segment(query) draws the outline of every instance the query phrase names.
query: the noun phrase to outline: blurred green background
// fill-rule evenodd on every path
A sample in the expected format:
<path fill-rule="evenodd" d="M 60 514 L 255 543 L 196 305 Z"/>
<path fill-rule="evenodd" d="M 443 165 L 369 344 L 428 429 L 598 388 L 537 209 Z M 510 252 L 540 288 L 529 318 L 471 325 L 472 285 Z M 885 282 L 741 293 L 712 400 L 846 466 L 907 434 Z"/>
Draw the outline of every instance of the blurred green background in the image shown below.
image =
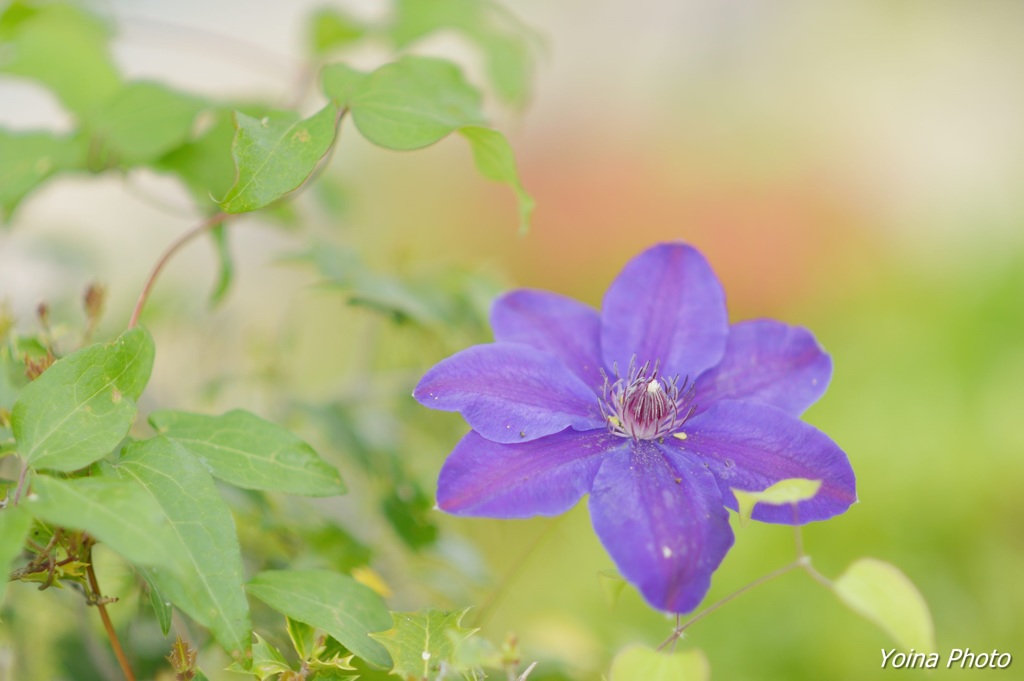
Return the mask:
<path fill-rule="evenodd" d="M 809 327 L 833 357 L 836 372 L 827 394 L 805 417 L 845 448 L 857 473 L 860 502 L 842 517 L 806 528 L 806 546 L 817 568 L 832 578 L 856 557 L 873 556 L 896 564 L 917 584 L 932 609 L 943 666 L 951 648 L 1008 652 L 1021 659 L 997 678 L 1024 678 L 1024 603 L 1024 227 L 1024 43 L 1020 39 L 1024 5 L 1017 2 L 778 2 L 687 0 L 521 1 L 507 5 L 545 38 L 531 104 L 522 111 L 491 107 L 498 125 L 510 134 L 526 187 L 538 200 L 533 229 L 525 238 L 516 233 L 515 205 L 506 189 L 477 178 L 465 145 L 449 140 L 416 155 L 375 150 L 346 129 L 324 187 L 300 199 L 300 226 L 288 230 L 245 219 L 231 228 L 237 277 L 226 303 L 212 311 L 205 305 L 216 267 L 208 244 L 191 245 L 170 267 L 157 289 L 149 324 L 158 344 L 157 364 L 142 409 L 172 406 L 214 411 L 240 406 L 293 423 L 341 468 L 353 492 L 343 499 L 294 507 L 336 518 L 376 552 L 371 565 L 390 585 L 394 609 L 488 604 L 483 632 L 496 641 L 515 631 L 527 661 L 543 660 L 531 679 L 600 678 L 616 650 L 634 641 L 657 646 L 673 627 L 629 589 L 613 608 L 604 597 L 597 573 L 612 566 L 590 529 L 585 503 L 557 522 L 460 519 L 426 511 L 441 539 L 411 554 L 376 510 L 395 483 L 381 453 L 387 451 L 429 496 L 444 457 L 464 429 L 457 417 L 423 411 L 407 396 L 419 375 L 444 355 L 489 337 L 478 321 L 490 295 L 514 285 L 551 289 L 597 305 L 605 288 L 625 261 L 657 240 L 684 239 L 702 249 L 723 281 L 734 320 L 768 316 Z M 69 321 L 78 292 L 95 279 L 109 286 L 105 334 L 121 330 L 151 262 L 190 222 L 152 204 L 185 205 L 185 192 L 168 179 L 139 172 L 130 178 L 62 179 L 29 199 L 0 240 L 0 291 L 22 329 L 32 330 L 35 304 L 46 298 Z M 115 55 L 127 72 L 213 93 L 287 93 L 310 4 L 257 2 L 106 3 L 100 8 L 119 24 Z M 800 572 L 757 589 L 694 626 L 682 644 L 705 650 L 716 680 L 932 678 L 919 670 L 879 669 L 887 639 Z M 320 274 L 281 256 L 308 250 L 314 239 L 335 243 L 383 275 L 443 282 L 468 307 L 457 329 L 446 316 L 397 323 L 323 285 Z M 789 561 L 794 553 L 790 529 L 754 524 L 737 530 L 737 544 L 715 576 L 709 603 Z M 66 124 L 47 96 L 26 83 L 0 80 L 0 123 L 14 128 Z M 416 50 L 459 58 L 478 79 L 479 55 L 455 36 L 440 36 Z M 370 17 L 382 9 L 369 0 L 341 5 Z M 936 674 L 975 679 L 986 672 L 955 669 Z M 17 604 L 37 595 L 11 588 Z"/>

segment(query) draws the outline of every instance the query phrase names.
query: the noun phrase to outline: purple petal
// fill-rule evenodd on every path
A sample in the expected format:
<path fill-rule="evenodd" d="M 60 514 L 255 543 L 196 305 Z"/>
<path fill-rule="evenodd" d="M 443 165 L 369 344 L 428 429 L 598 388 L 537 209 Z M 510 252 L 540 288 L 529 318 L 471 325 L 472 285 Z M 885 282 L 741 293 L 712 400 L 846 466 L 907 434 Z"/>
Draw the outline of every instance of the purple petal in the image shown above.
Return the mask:
<path fill-rule="evenodd" d="M 595 393 L 553 355 L 517 343 L 498 343 L 470 347 L 438 363 L 421 380 L 412 394 L 420 403 L 430 408 L 460 412 L 474 430 L 489 440 L 506 443 L 532 440 L 561 431 L 568 427 L 583 430 L 605 428 Z"/>
<path fill-rule="evenodd" d="M 796 523 L 792 506 L 758 504 L 751 515 L 754 519 L 772 523 L 797 524 L 824 519 L 843 513 L 856 499 L 855 476 L 845 453 L 825 434 L 813 427 L 774 407 L 752 403 L 725 400 L 717 403 L 706 411 L 693 417 L 685 426 L 686 439 L 666 438 L 666 443 L 700 458 L 717 478 L 723 499 L 729 508 L 736 509 L 737 504 L 731 488 L 760 492 L 782 479 L 797 478 L 821 480 L 822 484 L 815 498 L 797 504 Z"/>
<path fill-rule="evenodd" d="M 649 441 L 627 441 L 631 445 L 628 450 L 605 457 L 593 484 L 590 500 L 591 517 L 596 532 L 624 577 L 636 586 L 651 605 L 663 611 L 681 613 L 692 611 L 703 599 L 710 585 L 711 576 L 733 543 L 733 536 L 715 479 L 703 465 L 687 456 Z"/>
<path fill-rule="evenodd" d="M 731 325 L 724 356 L 719 364 L 702 374 L 696 384 L 695 403 L 701 412 L 720 399 L 730 399 L 759 402 L 777 407 L 795 416 L 799 416 L 824 393 L 831 376 L 832 366 L 831 359 L 819 346 L 811 333 L 802 327 L 791 326 L 772 320 L 754 320 Z"/>
<path fill-rule="evenodd" d="M 678 374 L 693 380 L 702 372 L 718 363 L 724 350 L 728 333 L 728 324 L 723 289 L 704 257 L 693 248 L 682 243 L 658 245 L 640 254 L 628 263 L 605 294 L 602 310 L 601 344 L 605 366 L 611 369 L 615 363 L 623 376 L 635 356 L 638 364 L 660 361 L 661 373 L 667 375 Z"/>
<path fill-rule="evenodd" d="M 568 511 L 589 490 L 606 451 L 626 447 L 627 440 L 610 434 L 606 429 L 583 432 L 568 430 L 525 443 L 503 444 L 492 442 L 471 431 L 461 440 L 442 467 L 438 483 L 438 506 L 452 514 L 501 518 L 523 518 L 538 515 L 552 516 Z"/>
<path fill-rule="evenodd" d="M 549 292 L 521 289 L 501 296 L 493 304 L 490 321 L 497 341 L 523 343 L 556 356 L 588 385 L 596 389 L 602 385 L 600 345 L 600 317 L 595 310 L 573 299 Z"/>

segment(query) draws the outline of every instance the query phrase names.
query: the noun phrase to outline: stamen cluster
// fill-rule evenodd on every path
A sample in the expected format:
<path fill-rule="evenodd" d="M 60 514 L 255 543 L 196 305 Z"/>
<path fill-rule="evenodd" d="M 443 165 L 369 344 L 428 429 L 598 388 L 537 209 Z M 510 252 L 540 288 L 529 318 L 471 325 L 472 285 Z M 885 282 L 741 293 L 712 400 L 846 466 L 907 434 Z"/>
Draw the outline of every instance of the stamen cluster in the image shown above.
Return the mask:
<path fill-rule="evenodd" d="M 656 361 L 652 367 L 649 361 L 637 368 L 634 357 L 625 378 L 619 377 L 617 368 L 614 382 L 605 374 L 601 398 L 599 402 L 602 414 L 609 424 L 610 432 L 621 437 L 627 437 L 637 440 L 654 440 L 675 432 L 694 412 L 697 406 L 693 404 L 694 386 L 685 378 L 680 386 L 678 375 L 670 378 L 659 377 L 659 367 Z"/>

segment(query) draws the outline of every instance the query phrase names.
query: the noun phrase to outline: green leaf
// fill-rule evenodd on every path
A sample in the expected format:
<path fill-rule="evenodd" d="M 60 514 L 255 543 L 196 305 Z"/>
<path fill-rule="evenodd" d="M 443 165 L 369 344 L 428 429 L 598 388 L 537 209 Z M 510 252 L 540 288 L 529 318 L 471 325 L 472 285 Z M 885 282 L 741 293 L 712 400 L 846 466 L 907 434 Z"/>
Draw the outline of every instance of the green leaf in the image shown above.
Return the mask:
<path fill-rule="evenodd" d="M 153 580 L 149 571 L 142 567 L 137 569 L 146 581 L 151 605 L 161 629 L 162 633 L 166 638 L 169 635 L 172 623 L 173 611 L 171 603 Z"/>
<path fill-rule="evenodd" d="M 610 608 L 614 608 L 627 583 L 623 577 L 616 570 L 603 570 L 598 572 L 598 578 L 607 603 Z"/>
<path fill-rule="evenodd" d="M 433 58 L 407 56 L 379 68 L 361 81 L 348 102 L 355 125 L 363 136 L 378 146 L 398 150 L 413 150 L 431 145 L 463 126 L 484 123 L 479 92 L 464 79 L 458 67 L 449 61 Z"/>
<path fill-rule="evenodd" d="M 344 493 L 346 489 L 336 469 L 322 460 L 310 446 L 286 429 L 241 410 L 233 410 L 218 417 L 174 411 L 160 411 L 150 414 L 149 422 L 158 432 L 179 443 L 200 459 L 215 477 L 242 488 L 317 496 L 330 496 Z"/>
<path fill-rule="evenodd" d="M 136 415 L 136 403 L 150 376 L 154 355 L 152 339 L 144 328 L 138 327 L 125 332 L 111 343 L 88 346 L 59 360 L 23 389 L 12 410 L 12 427 L 19 451 L 33 467 L 68 472 L 87 466 L 110 452 L 126 435 Z"/>
<path fill-rule="evenodd" d="M 174 149 L 153 164 L 156 169 L 176 174 L 184 183 L 198 206 L 211 213 L 218 209 L 212 197 L 225 195 L 235 180 L 235 166 L 232 154 L 232 146 L 235 134 L 232 111 L 224 109 L 213 112 L 208 128 L 195 139 Z"/>
<path fill-rule="evenodd" d="M 781 480 L 760 492 L 754 492 L 733 488 L 732 490 L 737 500 L 738 512 L 741 525 L 745 525 L 750 519 L 755 506 L 759 503 L 774 505 L 782 505 L 793 504 L 813 498 L 821 487 L 821 481 L 795 478 Z"/>
<path fill-rule="evenodd" d="M 235 183 L 219 203 L 222 210 L 228 213 L 242 213 L 262 208 L 300 186 L 310 174 L 331 146 L 335 138 L 338 109 L 332 102 L 308 119 L 299 120 L 297 115 L 291 112 L 274 113 L 258 120 L 238 111 L 235 116 L 237 130 L 232 150 L 237 172 Z"/>
<path fill-rule="evenodd" d="M 251 668 L 247 668 L 237 662 L 228 667 L 227 671 L 239 672 L 252 674 L 260 681 L 264 681 L 279 674 L 291 671 L 291 668 L 279 650 L 264 640 L 258 633 L 254 633 L 256 640 L 252 647 L 252 661 Z"/>
<path fill-rule="evenodd" d="M 312 14 L 310 21 L 310 43 L 311 51 L 314 56 L 321 56 L 335 49 L 349 45 L 361 39 L 366 33 L 366 27 L 351 17 L 332 7 L 323 7 Z"/>
<path fill-rule="evenodd" d="M 327 571 L 313 570 L 277 570 L 258 573 L 246 586 L 249 593 L 282 614 L 327 632 L 355 654 L 370 663 L 383 668 L 389 666 L 389 657 L 384 647 L 368 637 L 369 633 L 383 630 L 391 625 L 391 619 L 381 598 L 371 590 L 346 576 Z"/>
<path fill-rule="evenodd" d="M 316 649 L 317 636 L 315 627 L 294 619 L 290 617 L 286 617 L 286 630 L 294 648 L 300 660 L 307 660 L 312 657 Z"/>
<path fill-rule="evenodd" d="M 468 126 L 459 131 L 470 143 L 476 165 L 480 173 L 488 179 L 509 185 L 516 195 L 519 207 L 520 233 L 528 232 L 531 217 L 535 204 L 534 200 L 524 189 L 519 178 L 512 149 L 504 135 L 495 130 L 476 126 Z"/>
<path fill-rule="evenodd" d="M 392 612 L 395 626 L 387 631 L 370 635 L 386 647 L 393 661 L 392 673 L 405 679 L 431 681 L 439 678 L 442 662 L 452 663 L 458 645 L 478 630 L 458 626 L 467 609 L 456 611 L 445 611 L 431 608 L 414 612 Z"/>
<path fill-rule="evenodd" d="M 54 174 L 60 171 L 84 166 L 85 154 L 81 137 L 60 136 L 47 132 L 35 132 L 17 133 L 0 129 L 0 219 L 7 219 L 22 199 Z"/>
<path fill-rule="evenodd" d="M 369 74 L 352 68 L 344 63 L 335 63 L 323 67 L 321 71 L 321 82 L 324 93 L 336 103 L 341 108 L 349 108 L 353 98 L 359 91 Z"/>
<path fill-rule="evenodd" d="M 188 138 L 197 115 L 205 106 L 205 102 L 198 97 L 178 92 L 158 83 L 141 81 L 127 84 L 104 104 L 94 130 L 96 137 L 103 144 L 101 155 L 109 158 L 111 165 L 132 166 L 152 161 L 184 143 Z"/>
<path fill-rule="evenodd" d="M 851 609 L 877 625 L 893 638 L 901 647 L 927 653 L 935 651 L 936 647 L 933 622 L 926 602 L 912 582 L 896 566 L 873 558 L 862 558 L 853 562 L 833 584 L 834 593 Z"/>
<path fill-rule="evenodd" d="M 425 548 L 435 543 L 438 536 L 438 529 L 433 520 L 435 514 L 433 499 L 427 495 L 416 481 L 409 479 L 395 482 L 393 489 L 381 502 L 383 512 L 395 531 L 407 546 L 414 550 Z"/>
<path fill-rule="evenodd" d="M 2 605 L 8 581 L 6 577 L 13 563 L 21 553 L 30 530 L 32 523 L 32 515 L 21 506 L 14 506 L 0 510 L 0 573 L 3 577 L 0 581 L 0 605 Z"/>
<path fill-rule="evenodd" d="M 673 653 L 656 651 L 639 645 L 631 645 L 621 650 L 612 661 L 609 681 L 707 681 L 710 677 L 710 669 L 705 655 L 698 648 Z"/>
<path fill-rule="evenodd" d="M 219 273 L 217 282 L 210 296 L 210 306 L 215 306 L 221 302 L 228 291 L 234 275 L 234 269 L 233 260 L 228 242 L 226 225 L 219 223 L 209 232 L 216 248 L 219 265 Z"/>
<path fill-rule="evenodd" d="M 184 574 L 179 577 L 163 569 L 151 568 L 149 578 L 167 598 L 196 621 L 210 629 L 216 639 L 234 659 L 244 664 L 250 647 L 251 628 L 248 605 L 243 588 L 243 569 L 237 533 L 231 512 L 218 493 L 214 481 L 202 463 L 180 445 L 163 437 L 158 437 L 133 444 L 126 448 L 116 468 L 122 476 L 137 481 L 160 506 L 176 537 L 172 548 L 184 566 Z"/>
<path fill-rule="evenodd" d="M 112 61 L 108 45 L 111 35 L 110 28 L 93 15 L 75 6 L 57 3 L 37 7 L 19 2 L 11 3 L 0 19 L 0 71 L 33 79 L 51 90 L 68 110 L 86 120 L 94 118 L 99 109 L 119 88 L 120 78 Z"/>
<path fill-rule="evenodd" d="M 27 506 L 36 517 L 53 525 L 86 531 L 132 563 L 146 565 L 161 565 L 173 569 L 179 558 L 173 551 L 175 537 L 161 509 L 154 499 L 136 481 L 102 477 L 95 477 L 61 480 L 39 474 L 33 479 L 32 494 L 27 499 Z"/>

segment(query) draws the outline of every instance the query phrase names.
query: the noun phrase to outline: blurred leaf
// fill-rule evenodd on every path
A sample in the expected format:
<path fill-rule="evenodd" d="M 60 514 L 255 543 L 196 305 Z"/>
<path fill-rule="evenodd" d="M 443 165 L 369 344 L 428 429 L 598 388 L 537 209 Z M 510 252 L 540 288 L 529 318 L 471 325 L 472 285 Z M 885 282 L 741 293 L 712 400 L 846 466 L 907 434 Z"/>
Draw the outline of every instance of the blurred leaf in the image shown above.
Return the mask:
<path fill-rule="evenodd" d="M 310 446 L 288 430 L 245 411 L 234 410 L 219 416 L 211 416 L 173 411 L 160 411 L 152 413 L 149 418 L 151 424 L 159 433 L 179 443 L 200 459 L 215 477 L 242 488 L 317 496 L 330 496 L 344 493 L 346 489 L 336 469 L 322 460 Z"/>
<path fill-rule="evenodd" d="M 407 546 L 415 551 L 436 543 L 438 535 L 438 528 L 432 519 L 434 503 L 417 482 L 408 479 L 396 483 L 393 489 L 382 501 L 382 510 L 395 531 Z"/>
<path fill-rule="evenodd" d="M 372 552 L 370 548 L 350 534 L 346 529 L 334 524 L 329 524 L 311 528 L 301 528 L 303 542 L 334 569 L 341 572 L 348 572 L 356 567 L 368 564 L 372 556 Z"/>
<path fill-rule="evenodd" d="M 519 207 L 520 226 L 520 233 L 526 233 L 529 228 L 530 220 L 535 204 L 534 200 L 523 188 L 518 174 L 512 149 L 504 135 L 495 130 L 474 126 L 463 128 L 459 131 L 470 143 L 476 165 L 480 173 L 488 179 L 509 185 L 516 195 Z"/>
<path fill-rule="evenodd" d="M 430 608 L 414 612 L 391 612 L 395 624 L 390 630 L 370 635 L 386 647 L 393 661 L 392 673 L 404 679 L 431 681 L 440 678 L 442 663 L 453 664 L 455 652 L 459 644 L 478 630 L 458 626 L 467 609 L 456 611 L 446 611 Z"/>
<path fill-rule="evenodd" d="M 282 614 L 322 630 L 335 638 L 356 655 L 379 667 L 387 667 L 389 663 L 387 652 L 380 644 L 368 637 L 369 633 L 383 630 L 391 624 L 391 619 L 381 598 L 371 590 L 346 576 L 327 571 L 311 570 L 283 570 L 260 572 L 245 586 L 249 593 Z"/>
<path fill-rule="evenodd" d="M 219 265 L 219 273 L 217 282 L 210 296 L 210 306 L 216 306 L 221 302 L 228 291 L 233 278 L 234 270 L 233 260 L 228 241 L 226 225 L 219 223 L 209 231 L 216 249 Z"/>
<path fill-rule="evenodd" d="M 178 92 L 158 83 L 140 81 L 127 84 L 104 104 L 94 127 L 94 133 L 103 145 L 101 154 L 109 158 L 108 162 L 103 164 L 131 166 L 152 161 L 184 143 L 188 138 L 197 115 L 207 104 L 196 96 Z"/>
<path fill-rule="evenodd" d="M 68 472 L 87 466 L 111 451 L 126 435 L 136 415 L 136 402 L 148 381 L 154 357 L 154 346 L 149 334 L 144 328 L 138 327 L 127 331 L 110 343 L 88 346 L 57 361 L 39 377 L 24 388 L 12 411 L 12 427 L 19 451 L 33 467 Z"/>
<path fill-rule="evenodd" d="M 610 608 L 614 608 L 627 583 L 625 580 L 616 570 L 602 570 L 598 572 L 598 578 L 607 603 Z"/>
<path fill-rule="evenodd" d="M 173 552 L 175 537 L 156 501 L 135 481 L 115 478 L 95 477 L 61 480 L 38 474 L 33 481 L 33 493 L 28 499 L 28 507 L 36 517 L 53 525 L 85 531 L 134 564 L 163 566 L 173 570 L 178 562 L 178 556 Z"/>
<path fill-rule="evenodd" d="M 10 570 L 13 563 L 21 554 L 32 524 L 32 516 L 22 506 L 14 506 L 0 510 L 0 574 L 5 576 L 0 582 L 0 606 L 3 602 L 8 581 L 6 577 Z"/>
<path fill-rule="evenodd" d="M 763 503 L 774 505 L 782 505 L 793 504 L 813 498 L 821 487 L 821 481 L 795 478 L 781 480 L 760 492 L 754 492 L 732 488 L 737 501 L 738 512 L 741 525 L 745 525 L 749 520 L 756 504 Z"/>
<path fill-rule="evenodd" d="M 833 589 L 838 597 L 851 609 L 877 625 L 893 638 L 901 647 L 928 653 L 935 651 L 936 647 L 933 622 L 926 602 L 912 582 L 896 566 L 873 558 L 861 558 L 852 563 L 833 584 Z"/>
<path fill-rule="evenodd" d="M 403 48 L 421 38 L 447 29 L 457 32 L 475 44 L 484 55 L 490 80 L 500 98 L 513 104 L 522 105 L 528 96 L 534 61 L 531 43 L 537 42 L 537 36 L 499 4 L 485 0 L 434 0 L 430 2 L 419 0 L 396 0 L 396 20 L 388 31 L 396 47 Z"/>
<path fill-rule="evenodd" d="M 312 54 L 316 56 L 321 56 L 335 49 L 346 46 L 361 39 L 366 34 L 366 27 L 351 17 L 332 7 L 324 7 L 315 11 L 310 18 L 310 46 Z"/>
<path fill-rule="evenodd" d="M 210 114 L 210 126 L 199 137 L 176 148 L 154 163 L 157 169 L 173 173 L 180 177 L 192 195 L 198 206 L 206 208 L 207 212 L 213 212 L 217 207 L 213 197 L 224 196 L 233 184 L 235 177 L 235 166 L 232 154 L 232 146 L 235 134 L 232 111 L 222 109 Z"/>
<path fill-rule="evenodd" d="M 348 93 L 347 103 L 356 126 L 362 135 L 378 146 L 398 150 L 413 150 L 431 145 L 463 126 L 482 124 L 484 120 L 480 107 L 480 93 L 466 81 L 457 66 L 442 59 L 407 56 L 381 67 L 361 80 L 350 74 L 341 81 L 353 90 Z M 335 96 L 335 92 L 327 91 L 328 96 Z"/>
<path fill-rule="evenodd" d="M 353 98 L 359 91 L 367 77 L 367 73 L 354 69 L 343 63 L 334 63 L 323 67 L 321 71 L 321 82 L 324 93 L 336 103 L 340 108 L 348 108 L 351 104 Z"/>
<path fill-rule="evenodd" d="M 232 150 L 237 172 L 235 183 L 219 203 L 222 210 L 228 213 L 242 213 L 262 208 L 300 186 L 311 173 L 333 143 L 336 131 L 337 108 L 332 102 L 310 118 L 301 120 L 293 112 L 276 112 L 260 119 L 250 117 L 240 111 L 235 114 L 237 130 Z"/>
<path fill-rule="evenodd" d="M 13 1 L 0 17 L 0 71 L 33 79 L 50 89 L 68 110 L 85 120 L 95 117 L 101 105 L 116 92 L 120 84 L 120 78 L 113 63 L 108 45 L 111 35 L 109 27 L 94 15 L 73 5 L 58 3 L 37 6 Z"/>
<path fill-rule="evenodd" d="M 381 575 L 367 565 L 363 565 L 352 568 L 351 575 L 356 581 L 368 587 L 383 598 L 388 598 L 394 595 L 391 588 Z"/>
<path fill-rule="evenodd" d="M 628 646 L 617 653 L 612 662 L 610 673 L 610 681 L 707 681 L 710 677 L 710 669 L 704 653 L 697 648 L 679 652 L 660 652 L 638 645 Z"/>
<path fill-rule="evenodd" d="M 159 505 L 178 538 L 172 547 L 186 568 L 181 579 L 164 569 L 152 568 L 148 576 L 167 598 L 196 621 L 210 629 L 216 639 L 235 660 L 243 662 L 249 650 L 251 626 L 248 605 L 243 588 L 243 570 L 237 534 L 231 512 L 218 493 L 214 481 L 201 462 L 180 445 L 163 437 L 157 437 L 127 446 L 116 468 L 120 474 L 139 482 Z"/>
<path fill-rule="evenodd" d="M 83 138 L 76 136 L 60 136 L 47 132 L 32 132 L 18 133 L 0 129 L 0 219 L 6 220 L 24 197 L 57 172 L 83 166 L 85 155 Z"/>
<path fill-rule="evenodd" d="M 149 571 L 144 568 L 138 570 L 146 582 L 150 598 L 150 602 L 164 637 L 169 635 L 172 623 L 173 610 L 170 602 L 151 578 Z"/>

